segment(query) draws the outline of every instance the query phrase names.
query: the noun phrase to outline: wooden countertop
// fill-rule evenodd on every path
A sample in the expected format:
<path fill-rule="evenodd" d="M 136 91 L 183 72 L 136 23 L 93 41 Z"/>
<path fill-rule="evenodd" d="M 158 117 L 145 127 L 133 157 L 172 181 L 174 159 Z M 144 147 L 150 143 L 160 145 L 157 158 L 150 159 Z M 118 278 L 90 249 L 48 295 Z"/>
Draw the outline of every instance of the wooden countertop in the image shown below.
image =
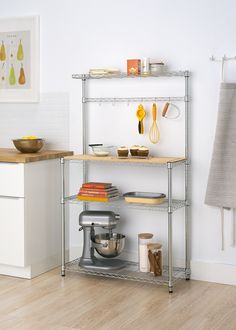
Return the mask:
<path fill-rule="evenodd" d="M 108 162 L 121 163 L 142 164 L 165 165 L 168 163 L 172 163 L 172 164 L 176 163 L 183 162 L 187 159 L 183 157 L 158 157 L 138 158 L 121 158 L 113 156 L 104 156 L 98 157 L 93 155 L 87 154 L 82 155 L 80 154 L 81 155 L 77 155 L 69 156 L 65 157 L 66 160 L 80 160 L 87 161 Z"/>
<path fill-rule="evenodd" d="M 45 160 L 54 159 L 73 155 L 73 151 L 55 150 L 43 150 L 36 153 L 31 153 L 25 154 L 21 153 L 15 149 L 0 148 L 0 162 L 17 163 L 25 163 L 38 161 Z"/>

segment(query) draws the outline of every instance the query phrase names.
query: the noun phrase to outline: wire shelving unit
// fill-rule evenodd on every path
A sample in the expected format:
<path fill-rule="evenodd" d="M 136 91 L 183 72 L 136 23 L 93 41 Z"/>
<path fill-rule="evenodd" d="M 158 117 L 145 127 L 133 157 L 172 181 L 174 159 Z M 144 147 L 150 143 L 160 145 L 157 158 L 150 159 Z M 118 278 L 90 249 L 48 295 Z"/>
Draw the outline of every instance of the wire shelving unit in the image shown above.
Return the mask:
<path fill-rule="evenodd" d="M 62 219 L 62 258 L 61 275 L 65 276 L 66 271 L 78 272 L 79 273 L 113 278 L 131 280 L 157 284 L 162 284 L 167 285 L 170 293 L 173 292 L 173 285 L 181 278 L 190 279 L 190 188 L 190 152 L 189 97 L 189 71 L 174 71 L 172 72 L 164 72 L 158 75 L 140 76 L 129 76 L 125 73 L 121 73 L 117 75 L 93 76 L 86 74 L 73 74 L 71 78 L 81 80 L 82 86 L 82 98 L 81 102 L 83 129 L 83 154 L 66 157 L 61 159 L 61 189 L 62 195 L 61 199 Z M 106 203 L 98 203 L 105 208 L 121 208 L 125 206 L 131 208 L 136 208 L 148 211 L 150 210 L 166 212 L 168 220 L 167 223 L 168 231 L 167 240 L 168 252 L 167 265 L 161 277 L 154 277 L 153 274 L 139 272 L 137 263 L 127 261 L 127 267 L 118 271 L 97 271 L 84 269 L 79 266 L 79 258 L 66 264 L 65 259 L 65 203 L 82 204 L 84 211 L 95 203 L 82 202 L 78 201 L 75 196 L 65 196 L 65 171 L 64 167 L 66 161 L 75 162 L 82 162 L 83 166 L 83 182 L 88 182 L 88 170 L 87 166 L 88 162 L 95 162 L 98 164 L 112 164 L 128 166 L 148 166 L 165 167 L 167 170 L 168 180 L 168 195 L 166 200 L 162 204 L 154 206 L 146 205 L 129 205 L 121 198 L 117 200 Z M 102 103 L 109 102 L 137 102 L 146 101 L 163 101 L 184 102 L 185 108 L 185 152 L 184 156 L 177 158 L 170 157 L 162 158 L 152 157 L 148 159 L 128 159 L 124 160 L 113 157 L 94 157 L 88 154 L 87 149 L 88 145 L 87 136 L 87 128 L 88 124 L 87 115 L 87 103 L 94 102 Z M 87 98 L 86 93 L 88 86 L 88 81 L 95 79 L 121 79 L 125 78 L 132 79 L 157 79 L 161 77 L 165 78 L 180 77 L 184 78 L 184 95 L 179 97 L 173 96 L 163 97 L 159 96 L 154 97 L 108 98 Z M 185 255 L 185 268 L 175 268 L 173 264 L 172 224 L 173 220 L 173 212 L 184 207 Z M 172 178 L 174 166 L 184 166 L 185 175 L 184 176 L 184 196 L 183 200 L 175 200 L 172 196 Z"/>

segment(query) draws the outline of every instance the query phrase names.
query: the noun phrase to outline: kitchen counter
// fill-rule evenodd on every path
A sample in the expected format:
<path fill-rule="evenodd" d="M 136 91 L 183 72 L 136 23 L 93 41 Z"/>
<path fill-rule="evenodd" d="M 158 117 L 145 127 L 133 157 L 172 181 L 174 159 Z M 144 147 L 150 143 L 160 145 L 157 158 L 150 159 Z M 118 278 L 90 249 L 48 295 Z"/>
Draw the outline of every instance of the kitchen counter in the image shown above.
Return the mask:
<path fill-rule="evenodd" d="M 60 158 L 66 156 L 73 155 L 73 152 L 61 150 L 44 150 L 40 152 L 28 154 L 19 153 L 16 149 L 10 149 L 0 148 L 0 244 L 0 274 L 26 278 L 30 279 L 54 268 L 59 266 L 61 262 L 61 226 L 60 222 L 61 214 L 61 183 L 60 179 L 61 173 L 61 165 Z"/>
<path fill-rule="evenodd" d="M 45 160 L 60 158 L 73 155 L 73 152 L 69 151 L 59 150 L 43 150 L 36 153 L 31 153 L 25 154 L 21 153 L 15 149 L 0 148 L 0 162 L 13 163 L 26 163 L 38 161 Z"/>

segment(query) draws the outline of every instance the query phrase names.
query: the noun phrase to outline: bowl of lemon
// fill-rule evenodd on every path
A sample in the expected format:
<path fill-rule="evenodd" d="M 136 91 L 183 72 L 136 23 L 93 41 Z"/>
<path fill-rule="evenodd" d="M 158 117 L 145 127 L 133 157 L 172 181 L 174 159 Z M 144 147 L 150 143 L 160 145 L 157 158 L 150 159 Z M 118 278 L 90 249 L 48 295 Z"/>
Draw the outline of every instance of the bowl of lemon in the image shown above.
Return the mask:
<path fill-rule="evenodd" d="M 25 136 L 19 139 L 14 139 L 12 140 L 14 145 L 18 151 L 19 151 L 22 153 L 35 153 L 39 151 L 43 148 L 44 144 L 44 140 L 41 138 L 36 137 L 38 136 Z"/>

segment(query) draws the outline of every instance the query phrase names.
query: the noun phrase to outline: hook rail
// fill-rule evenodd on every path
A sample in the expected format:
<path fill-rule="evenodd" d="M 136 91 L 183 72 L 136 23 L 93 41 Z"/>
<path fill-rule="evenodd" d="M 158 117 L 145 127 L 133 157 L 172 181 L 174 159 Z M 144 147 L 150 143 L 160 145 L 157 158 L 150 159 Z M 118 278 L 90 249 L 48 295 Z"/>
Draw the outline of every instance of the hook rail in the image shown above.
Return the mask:
<path fill-rule="evenodd" d="M 222 58 L 218 58 L 212 55 L 209 59 L 214 62 L 220 62 L 221 64 L 221 81 L 224 82 L 224 65 L 226 61 L 235 60 L 236 60 L 236 56 L 230 57 L 229 57 L 225 55 L 224 54 Z"/>

